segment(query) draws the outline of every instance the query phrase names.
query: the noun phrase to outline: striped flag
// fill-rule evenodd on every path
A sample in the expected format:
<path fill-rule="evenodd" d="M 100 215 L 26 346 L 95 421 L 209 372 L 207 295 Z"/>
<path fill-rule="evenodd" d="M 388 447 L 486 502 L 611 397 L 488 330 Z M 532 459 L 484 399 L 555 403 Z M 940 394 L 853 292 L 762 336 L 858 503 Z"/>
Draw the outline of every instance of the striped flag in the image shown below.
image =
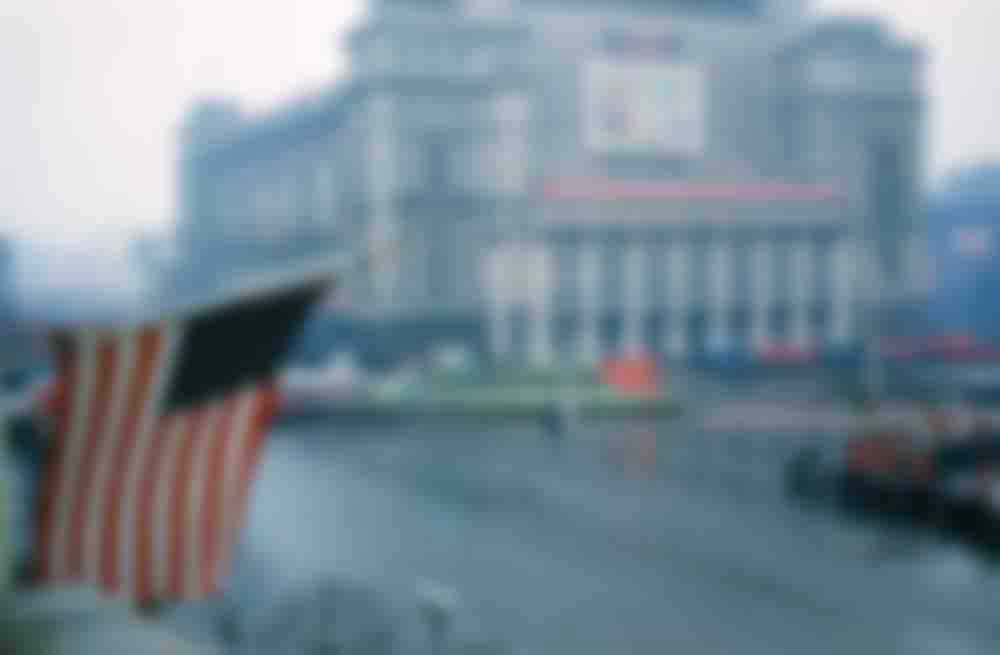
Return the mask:
<path fill-rule="evenodd" d="M 40 584 L 93 584 L 104 592 L 135 602 L 193 600 L 215 593 L 230 561 L 242 519 L 260 447 L 276 405 L 273 377 L 279 362 L 328 280 L 315 280 L 200 309 L 158 322 L 121 328 L 83 327 L 53 332 L 52 339 L 58 378 L 52 444 L 40 496 L 36 563 Z"/>

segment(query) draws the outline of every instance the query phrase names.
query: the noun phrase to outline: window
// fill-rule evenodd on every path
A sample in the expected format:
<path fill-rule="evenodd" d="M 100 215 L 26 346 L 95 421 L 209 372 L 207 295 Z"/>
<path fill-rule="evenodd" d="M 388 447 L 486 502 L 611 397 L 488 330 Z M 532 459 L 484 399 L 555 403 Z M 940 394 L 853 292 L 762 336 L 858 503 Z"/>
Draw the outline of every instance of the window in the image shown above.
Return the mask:
<path fill-rule="evenodd" d="M 690 286 L 691 282 L 691 252 L 692 248 L 690 242 L 679 242 L 670 247 L 667 257 L 668 272 L 667 276 L 668 294 L 668 309 L 678 314 L 685 312 L 689 309 L 691 302 Z"/>
<path fill-rule="evenodd" d="M 830 260 L 832 291 L 831 295 L 830 322 L 830 338 L 836 343 L 841 344 L 847 341 L 851 335 L 853 287 L 856 271 L 857 260 L 851 243 L 845 239 L 839 239 L 833 246 L 833 250 Z"/>
<path fill-rule="evenodd" d="M 708 252 L 707 241 L 702 237 L 697 236 L 690 244 L 688 269 L 689 289 L 689 302 L 698 305 L 692 309 L 703 313 L 709 293 L 708 283 Z"/>
<path fill-rule="evenodd" d="M 398 166 L 400 189 L 406 191 L 412 191 L 423 189 L 426 184 L 426 173 L 424 161 L 425 152 L 420 142 L 408 141 L 400 144 Z"/>
<path fill-rule="evenodd" d="M 807 305 L 814 298 L 814 271 L 813 267 L 814 261 L 809 243 L 805 241 L 799 241 L 792 245 L 790 255 L 790 269 L 789 278 L 791 289 L 791 302 L 796 305 Z"/>
<path fill-rule="evenodd" d="M 489 74 L 495 66 L 496 54 L 494 50 L 481 46 L 474 46 L 465 52 L 464 56 L 461 57 L 462 67 L 462 73 L 471 76 L 480 76 Z"/>
<path fill-rule="evenodd" d="M 776 304 L 781 305 L 788 303 L 790 299 L 792 286 L 790 278 L 792 271 L 791 266 L 792 262 L 790 241 L 778 239 L 771 246 L 771 280 L 773 296 Z"/>
<path fill-rule="evenodd" d="M 511 133 L 501 136 L 494 153 L 496 164 L 496 170 L 497 186 L 499 191 L 509 193 L 518 193 L 524 190 L 526 183 L 525 174 L 526 154 L 523 139 L 519 134 Z"/>
<path fill-rule="evenodd" d="M 431 303 L 439 305 L 450 301 L 454 298 L 455 282 L 455 262 L 456 252 L 453 246 L 453 240 L 448 230 L 437 226 L 432 231 L 430 235 L 427 264 L 428 268 L 428 290 Z"/>
<path fill-rule="evenodd" d="M 824 93 L 843 94 L 851 91 L 858 84 L 858 72 L 851 61 L 840 58 L 830 57 L 817 57 L 810 64 L 810 76 L 812 84 L 816 89 Z"/>
<path fill-rule="evenodd" d="M 521 127 L 529 120 L 532 108 L 530 99 L 525 93 L 506 93 L 496 97 L 493 103 L 494 120 L 504 126 Z"/>
<path fill-rule="evenodd" d="M 771 243 L 763 239 L 751 245 L 749 260 L 750 290 L 750 329 L 752 341 L 758 345 L 771 337 L 771 315 L 773 304 L 773 288 L 774 280 L 773 261 Z"/>
<path fill-rule="evenodd" d="M 244 215 L 247 199 L 242 192 L 241 179 L 237 174 L 227 173 L 221 177 L 212 192 L 209 209 L 211 222 L 218 226 L 220 234 L 230 237 L 234 236 L 239 237 L 245 226 L 241 224 L 245 219 Z"/>
<path fill-rule="evenodd" d="M 918 231 L 907 238 L 907 279 L 911 280 L 911 290 L 919 295 L 932 292 L 935 286 L 935 278 L 932 261 L 928 255 L 926 236 Z"/>
<path fill-rule="evenodd" d="M 616 239 L 611 239 L 604 244 L 602 256 L 603 282 L 602 286 L 603 306 L 609 308 L 620 308 L 624 294 L 624 250 L 623 243 Z"/>
<path fill-rule="evenodd" d="M 336 205 L 336 189 L 334 177 L 334 168 L 331 162 L 324 158 L 319 161 L 313 170 L 312 193 L 312 218 L 323 228 L 332 227 Z"/>
<path fill-rule="evenodd" d="M 730 319 L 733 279 L 732 271 L 733 267 L 732 248 L 728 242 L 716 240 L 709 245 L 706 270 L 708 294 L 707 312 L 705 317 L 708 333 L 708 348 L 716 353 L 729 349 L 731 323 Z"/>
<path fill-rule="evenodd" d="M 751 283 L 751 302 L 756 311 L 766 311 L 772 302 L 773 288 L 773 267 L 770 245 L 767 241 L 763 241 L 756 243 L 752 250 L 750 267 Z"/>
<path fill-rule="evenodd" d="M 451 187 L 450 154 L 448 144 L 440 137 L 433 137 L 428 139 L 424 146 L 425 150 L 424 164 L 426 168 L 426 179 L 427 187 L 432 190 L 441 190 Z"/>
<path fill-rule="evenodd" d="M 733 284 L 732 271 L 732 250 L 729 244 L 724 242 L 717 242 L 710 245 L 710 256 L 706 273 L 708 277 L 709 299 L 708 304 L 712 311 L 721 314 L 728 310 L 732 300 L 732 288 Z"/>
<path fill-rule="evenodd" d="M 624 295 L 629 310 L 637 310 L 641 313 L 648 305 L 647 300 L 646 288 L 648 284 L 647 269 L 645 265 L 647 254 L 645 248 L 638 244 L 629 244 L 627 248 L 624 263 Z"/>
<path fill-rule="evenodd" d="M 600 253 L 595 245 L 590 243 L 589 240 L 581 245 L 577 257 L 579 288 L 578 286 L 579 300 L 582 308 L 591 313 L 599 311 L 602 305 L 599 286 L 601 277 L 601 262 Z"/>
<path fill-rule="evenodd" d="M 394 49 L 391 43 L 384 37 L 376 40 L 371 46 L 370 59 L 371 70 L 376 74 L 385 74 L 394 67 Z"/>
<path fill-rule="evenodd" d="M 663 255 L 663 249 L 659 244 L 653 243 L 647 247 L 645 262 L 645 275 L 646 285 L 645 290 L 647 306 L 659 309 L 665 304 L 666 259 Z"/>
<path fill-rule="evenodd" d="M 254 217 L 251 238 L 256 241 L 270 241 L 280 236 L 280 229 L 276 215 L 280 200 L 280 196 L 277 187 L 273 184 L 266 186 L 262 185 L 255 191 L 254 208 Z"/>
<path fill-rule="evenodd" d="M 831 293 L 833 304 L 844 304 L 850 301 L 853 294 L 853 282 L 858 262 L 850 243 L 844 238 L 837 240 L 833 245 L 830 260 L 831 276 Z"/>
<path fill-rule="evenodd" d="M 392 145 L 386 133 L 381 132 L 374 135 L 369 142 L 369 154 L 370 175 L 369 184 L 374 188 L 387 192 L 393 188 Z"/>
<path fill-rule="evenodd" d="M 453 175 L 453 184 L 465 191 L 475 193 L 484 191 L 487 182 L 483 164 L 483 147 L 481 142 L 474 140 L 467 140 L 458 145 L 452 150 L 450 159 L 447 163 L 448 169 Z"/>
<path fill-rule="evenodd" d="M 555 270 L 556 308 L 558 312 L 568 312 L 577 306 L 577 251 L 573 244 L 563 241 L 556 243 L 554 248 Z"/>

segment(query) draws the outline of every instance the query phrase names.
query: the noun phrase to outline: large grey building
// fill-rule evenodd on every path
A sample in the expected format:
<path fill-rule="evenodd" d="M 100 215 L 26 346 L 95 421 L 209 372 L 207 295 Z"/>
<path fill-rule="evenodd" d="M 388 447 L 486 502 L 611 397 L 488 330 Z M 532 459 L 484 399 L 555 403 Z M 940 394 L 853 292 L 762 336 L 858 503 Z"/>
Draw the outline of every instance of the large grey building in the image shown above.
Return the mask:
<path fill-rule="evenodd" d="M 508 357 L 589 357 L 631 346 L 684 356 L 757 352 L 769 343 L 844 351 L 856 345 L 869 288 L 897 290 L 915 261 L 923 161 L 924 104 L 922 52 L 873 19 L 815 18 L 806 0 L 370 0 L 367 15 L 348 40 L 350 72 L 326 91 L 267 116 L 245 116 L 232 101 L 207 101 L 192 112 L 182 140 L 179 241 L 182 265 L 172 281 L 175 290 L 217 284 L 241 270 L 273 265 L 318 249 L 359 248 L 393 239 L 401 248 L 351 279 L 347 295 L 353 308 L 417 340 L 464 337 Z"/>

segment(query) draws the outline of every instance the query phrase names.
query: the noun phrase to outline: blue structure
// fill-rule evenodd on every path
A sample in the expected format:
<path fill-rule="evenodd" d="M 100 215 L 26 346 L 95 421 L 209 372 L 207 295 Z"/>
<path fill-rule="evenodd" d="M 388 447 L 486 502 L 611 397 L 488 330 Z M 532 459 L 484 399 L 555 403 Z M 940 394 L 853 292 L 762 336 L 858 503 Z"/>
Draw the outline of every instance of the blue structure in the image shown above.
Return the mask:
<path fill-rule="evenodd" d="M 928 221 L 928 232 L 936 279 L 928 310 L 930 329 L 939 334 L 966 334 L 982 340 L 1000 341 L 1000 260 L 997 256 L 997 248 L 1000 244 L 1000 163 L 962 170 L 953 176 L 944 189 L 932 199 Z"/>

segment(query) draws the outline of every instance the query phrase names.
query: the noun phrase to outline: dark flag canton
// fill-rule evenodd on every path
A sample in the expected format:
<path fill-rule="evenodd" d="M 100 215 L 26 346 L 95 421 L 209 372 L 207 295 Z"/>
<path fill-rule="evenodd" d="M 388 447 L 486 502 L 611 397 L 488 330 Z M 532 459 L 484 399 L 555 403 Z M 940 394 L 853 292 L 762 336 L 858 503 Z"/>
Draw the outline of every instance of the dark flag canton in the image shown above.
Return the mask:
<path fill-rule="evenodd" d="M 311 309 L 327 289 L 325 284 L 313 284 L 288 293 L 258 301 L 244 301 L 192 318 L 186 333 L 179 367 L 167 396 L 168 411 L 208 400 L 251 382 L 272 377 L 277 366 L 283 359 Z"/>

